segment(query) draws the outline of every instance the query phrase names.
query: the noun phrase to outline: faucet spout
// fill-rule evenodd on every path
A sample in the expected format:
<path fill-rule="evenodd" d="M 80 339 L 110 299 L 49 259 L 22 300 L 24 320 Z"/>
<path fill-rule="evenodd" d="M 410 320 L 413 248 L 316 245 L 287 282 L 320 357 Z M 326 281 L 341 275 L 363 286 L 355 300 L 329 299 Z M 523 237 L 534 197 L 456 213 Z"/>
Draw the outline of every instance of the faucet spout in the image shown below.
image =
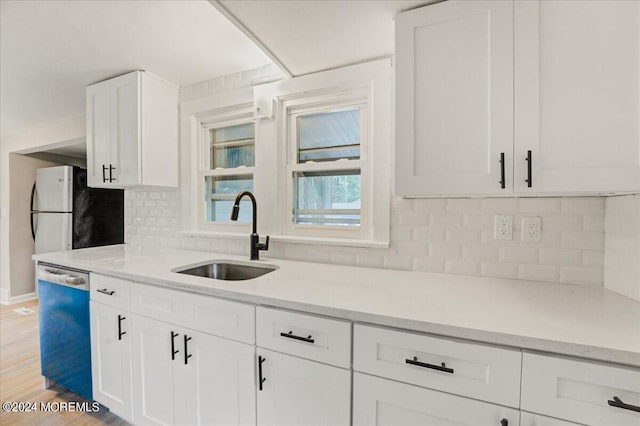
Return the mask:
<path fill-rule="evenodd" d="M 238 194 L 234 202 L 230 219 L 233 221 L 237 221 L 240 207 L 240 202 L 242 198 L 246 196 L 251 199 L 252 205 L 252 233 L 257 235 L 257 205 L 255 197 L 250 191 L 243 191 Z"/>

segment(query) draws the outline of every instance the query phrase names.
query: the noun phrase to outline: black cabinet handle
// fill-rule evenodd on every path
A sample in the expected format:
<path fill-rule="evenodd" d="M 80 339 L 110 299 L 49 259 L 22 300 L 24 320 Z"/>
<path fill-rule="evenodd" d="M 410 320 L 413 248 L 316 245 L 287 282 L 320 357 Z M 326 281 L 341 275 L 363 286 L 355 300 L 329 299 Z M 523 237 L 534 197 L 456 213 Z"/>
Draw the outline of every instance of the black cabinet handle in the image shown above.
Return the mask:
<path fill-rule="evenodd" d="M 97 292 L 111 296 L 112 295 L 116 292 L 112 290 L 109 290 L 106 288 L 102 289 L 97 289 Z"/>
<path fill-rule="evenodd" d="M 263 384 L 266 380 L 266 378 L 263 378 L 262 364 L 266 361 L 266 358 L 262 357 L 263 356 L 258 356 L 258 377 L 259 375 L 258 381 L 259 391 L 263 391 Z"/>
<path fill-rule="evenodd" d="M 174 360 L 175 360 L 175 356 L 178 352 L 179 354 L 179 350 L 175 349 L 175 336 L 176 338 L 179 334 L 172 331 L 171 332 L 171 353 L 172 351 L 171 359 Z"/>
<path fill-rule="evenodd" d="M 114 168 L 110 163 L 109 168 L 109 182 L 112 182 L 116 180 L 116 179 L 112 177 L 112 171 L 115 170 L 115 166 Z"/>
<path fill-rule="evenodd" d="M 192 356 L 193 355 L 188 353 L 187 342 L 191 340 L 192 338 L 187 336 L 185 333 L 184 338 L 184 364 L 187 365 L 188 363 L 188 359 L 192 357 Z"/>
<path fill-rule="evenodd" d="M 304 341 L 305 342 L 312 343 L 312 345 L 315 341 L 315 338 L 314 340 L 310 334 L 308 337 L 293 335 L 291 330 L 287 333 L 282 332 L 281 331 L 280 336 L 296 340 Z"/>
<path fill-rule="evenodd" d="M 127 331 L 122 331 L 122 321 L 126 319 L 127 318 L 121 315 L 118 315 L 118 340 L 122 340 L 122 336 L 127 333 L 125 332 Z"/>
<path fill-rule="evenodd" d="M 637 406 L 625 403 L 619 398 L 615 396 L 614 395 L 613 400 L 608 400 L 608 405 L 614 407 L 637 412 L 640 412 L 640 406 Z"/>
<path fill-rule="evenodd" d="M 454 373 L 454 369 L 446 367 L 446 365 L 443 361 L 440 366 L 432 364 L 426 363 L 421 362 L 417 360 L 417 356 L 412 359 L 407 359 L 404 361 L 408 364 L 414 365 L 435 370 L 453 374 Z"/>
<path fill-rule="evenodd" d="M 527 180 L 526 178 L 527 185 L 530 189 L 532 186 L 532 151 L 528 149 L 526 158 L 527 164 Z"/>
<path fill-rule="evenodd" d="M 503 426 L 508 426 L 508 419 L 504 418 L 502 420 L 501 418 L 500 425 Z"/>
<path fill-rule="evenodd" d="M 106 165 L 102 165 L 102 171 L 103 183 L 106 182 Z"/>
<path fill-rule="evenodd" d="M 500 155 L 500 159 L 501 179 L 499 183 L 500 183 L 502 189 L 506 189 L 505 170 L 505 154 L 503 151 Z"/>

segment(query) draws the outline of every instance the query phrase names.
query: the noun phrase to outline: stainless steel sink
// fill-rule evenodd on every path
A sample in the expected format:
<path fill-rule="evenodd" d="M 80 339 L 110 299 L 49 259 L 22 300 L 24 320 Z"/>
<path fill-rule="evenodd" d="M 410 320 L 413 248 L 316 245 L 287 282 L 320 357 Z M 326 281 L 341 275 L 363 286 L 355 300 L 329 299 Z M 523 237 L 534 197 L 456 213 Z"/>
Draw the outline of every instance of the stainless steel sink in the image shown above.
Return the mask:
<path fill-rule="evenodd" d="M 253 279 L 262 276 L 279 268 L 275 265 L 263 264 L 252 264 L 245 262 L 224 260 L 220 260 L 194 266 L 187 266 L 186 269 L 176 268 L 174 272 L 196 276 L 222 280 L 237 281 Z"/>

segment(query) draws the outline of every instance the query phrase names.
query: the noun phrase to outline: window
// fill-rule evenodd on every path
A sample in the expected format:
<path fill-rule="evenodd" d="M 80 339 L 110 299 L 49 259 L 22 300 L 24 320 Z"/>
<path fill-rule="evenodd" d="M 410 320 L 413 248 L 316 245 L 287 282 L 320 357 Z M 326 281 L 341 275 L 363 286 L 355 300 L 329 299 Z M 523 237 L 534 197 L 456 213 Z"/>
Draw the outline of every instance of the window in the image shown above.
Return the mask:
<path fill-rule="evenodd" d="M 367 218 L 363 211 L 367 207 L 365 190 L 368 171 L 366 165 L 368 100 L 365 94 L 352 94 L 345 96 L 330 97 L 328 102 L 308 99 L 287 108 L 287 124 L 289 128 L 287 176 L 289 192 L 288 225 L 289 233 L 320 232 L 328 232 L 338 235 L 348 234 L 357 239 L 367 224 Z"/>
<path fill-rule="evenodd" d="M 245 190 L 253 191 L 253 175 L 255 163 L 255 137 L 254 122 L 235 124 L 218 124 L 204 127 L 206 156 L 202 178 L 204 182 L 203 188 L 205 201 L 203 218 L 205 222 L 229 222 L 232 206 L 238 193 Z M 252 213 L 252 206 L 250 202 L 242 200 L 238 222 L 250 222 Z"/>

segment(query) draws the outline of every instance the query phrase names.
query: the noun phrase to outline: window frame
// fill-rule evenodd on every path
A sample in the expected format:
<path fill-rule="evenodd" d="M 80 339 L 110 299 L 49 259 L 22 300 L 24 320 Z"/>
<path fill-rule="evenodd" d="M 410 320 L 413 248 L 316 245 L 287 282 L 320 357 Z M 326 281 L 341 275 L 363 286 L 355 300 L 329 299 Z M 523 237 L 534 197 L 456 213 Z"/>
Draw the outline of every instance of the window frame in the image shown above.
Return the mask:
<path fill-rule="evenodd" d="M 282 221 L 282 229 L 286 235 L 308 236 L 318 236 L 334 238 L 357 239 L 366 239 L 369 233 L 371 222 L 370 216 L 371 212 L 369 152 L 370 94 L 368 90 L 357 89 L 334 93 L 325 93 L 321 95 L 305 95 L 284 101 L 282 106 L 283 110 L 283 126 L 286 130 L 285 149 L 285 206 Z M 360 182 L 361 186 L 360 203 L 360 226 L 297 224 L 293 222 L 293 216 L 294 172 L 313 172 L 355 170 L 360 170 Z M 331 161 L 298 163 L 299 140 L 298 125 L 298 118 L 315 114 L 345 111 L 359 109 L 360 133 L 360 159 L 342 159 Z"/>

